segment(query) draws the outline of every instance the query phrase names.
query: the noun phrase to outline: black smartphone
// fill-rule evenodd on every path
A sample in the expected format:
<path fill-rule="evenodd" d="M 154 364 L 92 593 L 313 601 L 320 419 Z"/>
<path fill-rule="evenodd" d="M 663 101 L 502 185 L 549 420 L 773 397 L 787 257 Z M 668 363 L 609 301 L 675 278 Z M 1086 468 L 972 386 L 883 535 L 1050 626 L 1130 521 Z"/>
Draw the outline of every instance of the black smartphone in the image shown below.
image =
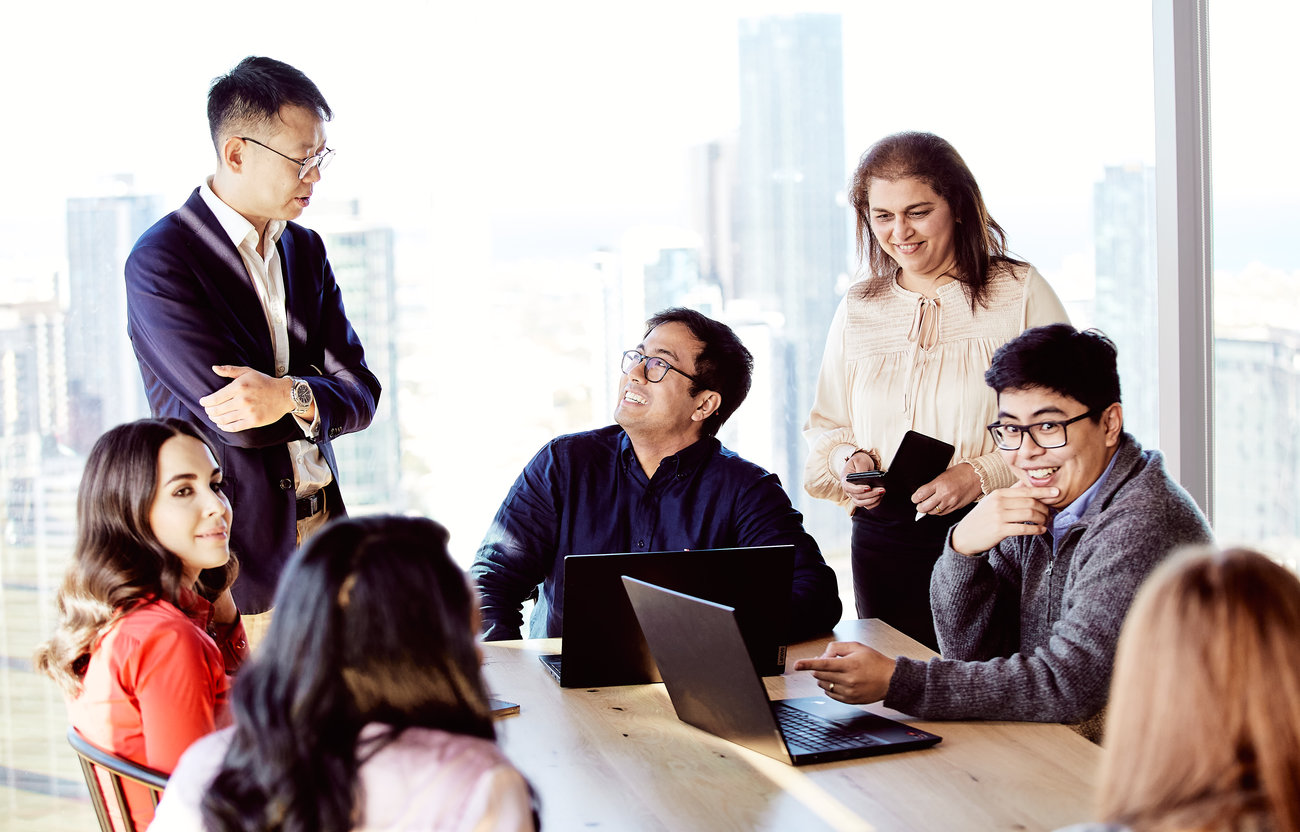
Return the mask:
<path fill-rule="evenodd" d="M 846 478 L 849 483 L 860 484 L 870 484 L 874 487 L 880 485 L 880 480 L 885 476 L 885 472 L 876 470 L 849 473 Z"/>

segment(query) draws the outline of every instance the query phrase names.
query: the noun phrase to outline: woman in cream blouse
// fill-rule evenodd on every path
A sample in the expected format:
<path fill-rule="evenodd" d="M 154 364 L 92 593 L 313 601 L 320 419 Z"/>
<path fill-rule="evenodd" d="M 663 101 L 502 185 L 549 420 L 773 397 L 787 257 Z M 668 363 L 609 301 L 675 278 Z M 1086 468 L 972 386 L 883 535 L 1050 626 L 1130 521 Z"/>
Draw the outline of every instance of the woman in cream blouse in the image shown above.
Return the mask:
<path fill-rule="evenodd" d="M 853 177 L 850 198 L 857 215 L 857 243 L 867 276 L 850 287 L 832 322 L 812 409 L 804 433 L 811 447 L 803 480 L 809 494 L 839 503 L 852 511 L 852 564 L 858 617 L 878 617 L 932 647 L 936 646 L 929 601 L 929 577 L 948 530 L 983 493 L 1013 484 L 1013 476 L 984 427 L 996 419 L 996 398 L 983 379 L 995 349 L 1029 327 L 1069 321 L 1055 292 L 1032 266 L 1007 256 L 1004 230 L 989 215 L 974 177 L 952 145 L 928 133 L 899 133 L 880 140 L 865 153 Z M 897 514 L 880 505 L 884 489 L 846 481 L 848 472 L 888 469 L 906 431 L 914 430 L 956 446 L 950 469 L 908 497 L 916 509 Z"/>

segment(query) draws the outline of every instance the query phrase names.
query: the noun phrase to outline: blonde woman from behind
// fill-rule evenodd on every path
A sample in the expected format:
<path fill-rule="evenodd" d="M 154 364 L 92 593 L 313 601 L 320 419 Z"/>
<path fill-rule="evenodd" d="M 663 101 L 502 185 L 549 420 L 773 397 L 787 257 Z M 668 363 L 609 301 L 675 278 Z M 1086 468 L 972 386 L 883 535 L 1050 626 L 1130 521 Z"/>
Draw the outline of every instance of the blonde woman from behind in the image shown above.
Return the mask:
<path fill-rule="evenodd" d="M 1293 572 L 1248 549 L 1196 550 L 1179 555 L 1157 570 L 1140 592 L 1122 631 L 1112 688 L 1098 803 L 1102 824 L 1073 826 L 1068 832 L 1127 830 L 1134 832 L 1300 832 L 1300 581 Z"/>

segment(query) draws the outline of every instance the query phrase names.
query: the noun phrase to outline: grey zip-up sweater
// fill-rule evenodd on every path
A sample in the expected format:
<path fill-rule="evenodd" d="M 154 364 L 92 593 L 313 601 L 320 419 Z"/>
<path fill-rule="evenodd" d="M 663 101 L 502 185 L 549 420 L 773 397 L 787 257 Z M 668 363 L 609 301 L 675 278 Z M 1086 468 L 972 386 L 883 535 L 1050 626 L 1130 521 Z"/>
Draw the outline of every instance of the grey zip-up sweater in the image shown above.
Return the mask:
<path fill-rule="evenodd" d="M 931 597 L 942 656 L 926 662 L 899 657 L 884 705 L 924 719 L 994 719 L 1076 723 L 1096 715 L 1106 704 L 1116 645 L 1121 625 L 1139 585 L 1159 562 L 1182 545 L 1212 542 L 1210 527 L 1188 494 L 1167 474 L 1159 451 L 1144 451 L 1128 433 L 1123 434 L 1112 469 L 1080 520 L 1068 528 L 1053 554 L 1051 534 L 1009 537 L 981 556 L 967 557 L 956 552 L 948 541 L 931 577 Z"/>

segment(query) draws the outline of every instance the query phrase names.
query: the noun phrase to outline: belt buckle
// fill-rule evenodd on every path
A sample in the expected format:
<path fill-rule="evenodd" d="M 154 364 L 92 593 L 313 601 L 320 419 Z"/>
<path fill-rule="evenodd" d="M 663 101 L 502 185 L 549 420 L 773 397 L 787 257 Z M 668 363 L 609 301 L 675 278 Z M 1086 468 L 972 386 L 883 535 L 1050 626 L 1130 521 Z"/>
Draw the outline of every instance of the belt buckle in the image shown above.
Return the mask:
<path fill-rule="evenodd" d="M 306 519 L 316 515 L 324 509 L 324 493 L 323 489 L 320 489 L 307 496 L 298 499 L 299 515 L 298 520 Z"/>

